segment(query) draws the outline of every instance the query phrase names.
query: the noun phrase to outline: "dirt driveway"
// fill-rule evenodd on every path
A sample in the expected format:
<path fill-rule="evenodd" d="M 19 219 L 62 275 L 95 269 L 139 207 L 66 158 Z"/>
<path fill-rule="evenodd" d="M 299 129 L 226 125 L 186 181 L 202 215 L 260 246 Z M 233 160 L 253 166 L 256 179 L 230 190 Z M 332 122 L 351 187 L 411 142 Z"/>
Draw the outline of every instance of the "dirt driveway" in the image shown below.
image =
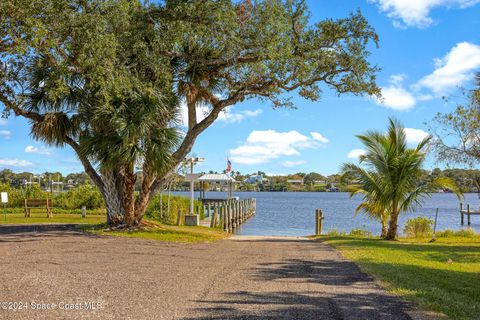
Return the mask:
<path fill-rule="evenodd" d="M 54 227 L 24 228 L 0 227 L 0 319 L 258 319 L 387 319 L 392 320 L 409 319 L 409 305 L 387 294 L 353 264 L 341 258 L 335 250 L 319 242 L 301 238 L 236 237 L 211 244 L 170 244 L 147 240 L 87 235 L 65 228 Z"/>

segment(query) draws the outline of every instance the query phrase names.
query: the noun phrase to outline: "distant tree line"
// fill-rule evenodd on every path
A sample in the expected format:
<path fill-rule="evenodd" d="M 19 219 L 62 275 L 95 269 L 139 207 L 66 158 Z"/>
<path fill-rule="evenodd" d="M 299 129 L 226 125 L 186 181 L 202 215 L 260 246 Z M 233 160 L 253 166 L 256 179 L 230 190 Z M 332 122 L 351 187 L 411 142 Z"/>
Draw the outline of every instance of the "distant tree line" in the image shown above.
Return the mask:
<path fill-rule="evenodd" d="M 306 173 L 302 172 L 286 175 L 268 175 L 264 172 L 260 171 L 250 174 L 244 174 L 239 171 L 232 171 L 231 175 L 236 181 L 240 182 L 238 189 L 242 191 L 270 191 L 275 192 L 288 191 L 325 192 L 328 188 L 335 187 L 340 191 L 348 191 L 348 185 L 354 184 L 354 181 L 344 181 L 339 174 L 325 175 L 315 172 Z M 29 172 L 22 172 L 16 173 L 9 169 L 4 169 L 0 171 L 0 184 L 7 184 L 13 188 L 19 188 L 24 187 L 24 182 L 32 181 L 38 183 L 40 176 L 41 188 L 46 189 L 50 179 L 56 182 L 60 181 L 66 184 L 70 183 L 75 187 L 85 185 L 92 185 L 91 180 L 85 172 L 64 174 L 58 172 L 45 172 L 41 174 L 36 174 Z M 440 176 L 448 177 L 453 179 L 464 193 L 471 192 L 480 192 L 480 170 L 470 169 L 451 168 L 442 170 L 438 168 L 431 170 L 424 170 L 422 175 L 424 179 Z M 190 184 L 178 173 L 172 181 L 170 190 L 189 190 Z M 262 183 L 249 184 L 244 181 L 251 175 L 260 175 L 267 179 Z M 290 180 L 303 180 L 303 184 L 292 184 L 288 182 Z M 195 188 L 200 189 L 199 184 Z M 213 170 L 208 173 L 215 173 Z M 211 189 L 211 185 L 206 186 Z"/>

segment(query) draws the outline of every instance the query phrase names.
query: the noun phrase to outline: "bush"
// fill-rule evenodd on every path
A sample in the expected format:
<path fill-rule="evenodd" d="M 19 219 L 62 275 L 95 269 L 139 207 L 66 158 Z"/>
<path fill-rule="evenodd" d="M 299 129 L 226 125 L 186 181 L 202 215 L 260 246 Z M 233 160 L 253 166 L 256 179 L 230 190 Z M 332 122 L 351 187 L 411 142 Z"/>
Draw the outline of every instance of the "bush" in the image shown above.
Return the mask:
<path fill-rule="evenodd" d="M 100 192 L 96 186 L 90 185 L 83 185 L 65 192 L 54 195 L 53 200 L 54 207 L 57 207 L 63 209 L 80 209 L 84 206 L 89 210 L 105 208 L 105 204 L 102 196 Z"/>
<path fill-rule="evenodd" d="M 162 200 L 162 211 L 160 205 L 160 193 L 153 198 L 151 200 L 147 208 L 146 214 L 148 218 L 154 219 L 166 224 L 169 224 L 173 225 L 177 223 L 177 215 L 179 210 L 184 214 L 188 213 L 190 209 L 190 199 L 182 196 L 170 196 L 170 209 L 168 212 L 168 195 L 163 193 Z M 196 200 L 194 201 L 195 210 L 197 210 L 198 206 L 201 206 L 200 218 L 203 219 L 204 217 L 204 210 L 201 202 Z"/>
<path fill-rule="evenodd" d="M 431 219 L 424 217 L 417 217 L 415 218 L 409 219 L 406 223 L 403 230 L 404 234 L 405 234 L 410 237 L 425 237 L 430 236 L 433 232 L 432 226 L 433 226 L 434 221 Z"/>
<path fill-rule="evenodd" d="M 52 193 L 44 191 L 37 185 L 33 185 L 23 188 L 12 188 L 7 184 L 0 184 L 0 192 L 7 192 L 9 197 L 8 208 L 24 208 L 24 199 L 53 199 L 53 205 L 54 209 L 69 210 L 80 210 L 84 205 L 89 210 L 95 210 L 104 209 L 105 207 L 103 197 L 97 187 L 92 185 L 83 185 L 65 192 L 59 193 Z"/>
<path fill-rule="evenodd" d="M 344 231 L 340 231 L 335 228 L 334 229 L 330 229 L 328 230 L 326 235 L 329 236 L 334 236 L 332 237 L 341 236 L 345 236 L 348 234 Z"/>
<path fill-rule="evenodd" d="M 473 229 L 471 228 L 466 228 L 468 229 L 464 229 L 456 231 L 449 229 L 439 232 L 437 232 L 436 236 L 439 237 L 445 238 L 452 237 L 464 237 L 469 238 L 477 236 L 477 235 Z"/>
<path fill-rule="evenodd" d="M 369 237 L 373 236 L 371 232 L 364 229 L 359 228 L 355 228 L 351 230 L 349 234 L 351 236 Z"/>

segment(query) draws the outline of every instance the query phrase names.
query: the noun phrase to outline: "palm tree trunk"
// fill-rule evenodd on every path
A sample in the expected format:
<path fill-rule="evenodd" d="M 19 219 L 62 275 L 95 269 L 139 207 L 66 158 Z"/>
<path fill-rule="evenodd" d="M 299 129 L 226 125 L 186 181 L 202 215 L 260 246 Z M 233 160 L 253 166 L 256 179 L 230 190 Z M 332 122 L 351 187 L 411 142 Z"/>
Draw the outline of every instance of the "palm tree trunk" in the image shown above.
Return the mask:
<path fill-rule="evenodd" d="M 391 215 L 389 223 L 389 228 L 387 234 L 385 238 L 387 240 L 395 240 L 397 236 L 398 222 L 398 212 L 395 210 L 394 210 Z"/>
<path fill-rule="evenodd" d="M 388 230 L 387 221 L 382 221 L 382 227 L 381 234 L 381 238 L 386 238 L 387 236 Z"/>
<path fill-rule="evenodd" d="M 134 172 L 132 168 L 123 168 L 123 190 L 122 201 L 124 209 L 124 223 L 128 226 L 134 226 L 139 222 L 135 218 L 135 195 L 134 193 L 136 177 Z"/>
<path fill-rule="evenodd" d="M 102 195 L 105 202 L 107 214 L 107 224 L 112 225 L 116 225 L 122 223 L 124 219 L 124 209 L 122 203 L 121 194 L 119 186 L 118 176 L 111 170 L 106 171 L 102 171 L 101 178 L 103 182 Z"/>

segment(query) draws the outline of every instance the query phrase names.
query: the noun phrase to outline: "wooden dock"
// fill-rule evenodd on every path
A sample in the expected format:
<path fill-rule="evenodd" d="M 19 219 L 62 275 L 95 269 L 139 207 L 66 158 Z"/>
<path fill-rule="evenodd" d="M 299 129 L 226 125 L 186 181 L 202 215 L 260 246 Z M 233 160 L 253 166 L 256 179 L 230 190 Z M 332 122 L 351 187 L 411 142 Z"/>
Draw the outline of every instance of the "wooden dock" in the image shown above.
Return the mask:
<path fill-rule="evenodd" d="M 470 206 L 471 205 L 467 204 L 467 210 L 463 210 L 463 203 L 460 203 L 461 225 L 462 224 L 463 226 L 464 222 L 464 217 L 466 214 L 467 218 L 467 224 L 470 225 L 471 225 L 471 216 L 474 215 L 480 215 L 480 211 L 474 211 L 470 210 Z"/>
<path fill-rule="evenodd" d="M 243 199 L 239 200 L 233 199 L 211 202 L 207 202 L 204 204 L 205 216 L 206 218 L 199 223 L 205 227 L 209 221 L 209 227 L 215 228 L 220 227 L 228 232 L 234 232 L 245 221 L 256 213 L 256 199 Z"/>

